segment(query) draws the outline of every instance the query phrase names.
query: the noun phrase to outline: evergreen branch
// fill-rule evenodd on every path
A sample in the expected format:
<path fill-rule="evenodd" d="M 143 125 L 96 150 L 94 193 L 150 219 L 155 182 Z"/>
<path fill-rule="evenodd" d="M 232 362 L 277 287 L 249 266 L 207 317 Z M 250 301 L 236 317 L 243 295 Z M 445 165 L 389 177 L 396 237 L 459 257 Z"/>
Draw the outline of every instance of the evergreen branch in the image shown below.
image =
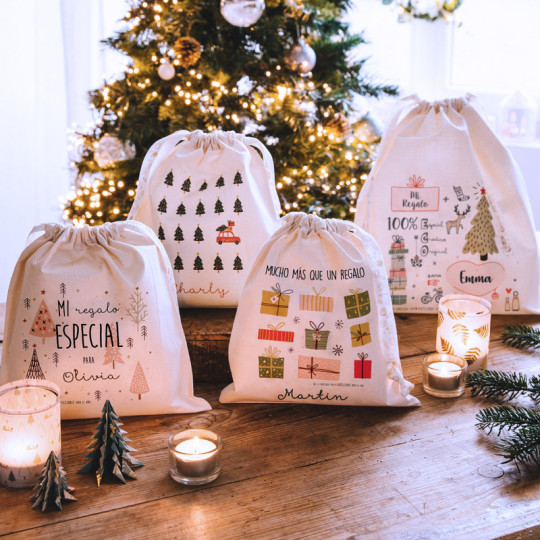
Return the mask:
<path fill-rule="evenodd" d="M 513 399 L 520 395 L 527 395 L 536 401 L 540 401 L 540 377 L 534 375 L 529 378 L 521 373 L 493 371 L 491 370 L 481 370 L 483 371 L 471 372 L 467 378 L 467 386 L 471 388 L 472 392 L 472 396 L 482 396 L 490 398 L 502 399 Z"/>
<path fill-rule="evenodd" d="M 503 463 L 514 462 L 519 472 L 519 464 L 526 464 L 532 462 L 540 466 L 540 426 L 536 425 L 534 426 L 527 426 L 503 440 L 496 446 L 501 453 L 499 455 L 504 458 Z"/>
<path fill-rule="evenodd" d="M 496 430 L 498 436 L 504 428 L 514 432 L 519 432 L 526 428 L 535 428 L 540 430 L 540 413 L 525 407 L 502 405 L 480 410 L 475 417 L 478 421 L 476 427 L 480 430 L 485 430 L 489 436 L 492 431 Z"/>
<path fill-rule="evenodd" d="M 504 343 L 510 346 L 521 349 L 528 348 L 536 349 L 540 347 L 540 330 L 527 325 L 517 324 L 507 326 L 503 329 L 502 338 Z"/>

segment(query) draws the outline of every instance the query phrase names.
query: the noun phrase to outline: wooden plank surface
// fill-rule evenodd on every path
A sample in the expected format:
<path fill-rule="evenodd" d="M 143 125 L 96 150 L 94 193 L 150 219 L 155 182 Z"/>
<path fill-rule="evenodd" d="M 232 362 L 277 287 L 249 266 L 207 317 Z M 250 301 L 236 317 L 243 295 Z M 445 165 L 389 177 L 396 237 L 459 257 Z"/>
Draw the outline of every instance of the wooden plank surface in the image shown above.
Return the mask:
<path fill-rule="evenodd" d="M 413 394 L 423 402 L 421 408 L 403 409 L 286 404 L 246 404 L 222 405 L 217 401 L 222 384 L 197 384 L 196 391 L 211 402 L 214 410 L 194 415 L 171 415 L 123 418 L 124 426 L 138 451 L 134 455 L 147 464 L 137 471 L 139 479 L 123 485 L 112 481 L 98 488 L 90 475 L 76 475 L 86 454 L 85 447 L 95 427 L 96 421 L 67 421 L 62 424 L 63 464 L 79 502 L 65 504 L 64 512 L 36 512 L 27 500 L 31 490 L 0 489 L 0 533 L 13 538 L 245 538 L 387 538 L 391 539 L 492 538 L 505 535 L 540 538 L 540 486 L 538 469 L 519 475 L 512 464 L 501 465 L 493 449 L 495 439 L 475 431 L 475 413 L 489 402 L 471 398 L 469 392 L 457 399 L 440 399 L 426 395 L 421 388 L 420 360 L 435 348 L 436 320 L 433 315 L 397 316 L 400 350 L 405 376 L 416 385 Z M 173 482 L 168 475 L 167 437 L 188 426 L 205 426 L 219 433 L 224 440 L 222 476 L 208 486 L 186 487 Z M 517 317 L 493 316 L 489 363 L 494 368 L 537 373 L 540 367 L 540 353 L 522 352 L 502 345 L 499 331 L 509 322 L 540 325 L 540 317 Z M 199 321 L 191 328 L 184 322 L 187 337 L 202 332 Z"/>

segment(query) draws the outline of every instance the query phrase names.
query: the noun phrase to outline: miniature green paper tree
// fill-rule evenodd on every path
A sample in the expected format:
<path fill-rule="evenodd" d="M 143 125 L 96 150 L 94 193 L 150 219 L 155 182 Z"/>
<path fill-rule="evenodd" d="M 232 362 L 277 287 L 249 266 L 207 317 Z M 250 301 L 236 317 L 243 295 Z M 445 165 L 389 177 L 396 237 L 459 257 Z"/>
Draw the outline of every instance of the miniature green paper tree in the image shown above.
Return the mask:
<path fill-rule="evenodd" d="M 235 175 L 233 182 L 233 184 L 238 185 L 243 183 L 242 177 L 238 170 L 238 172 Z"/>
<path fill-rule="evenodd" d="M 174 269 L 179 271 L 184 269 L 183 264 L 183 262 L 180 256 L 179 257 L 179 253 L 178 252 L 174 262 Z"/>
<path fill-rule="evenodd" d="M 243 270 L 243 267 L 242 262 L 238 254 L 234 260 L 233 265 L 233 269 L 237 271 L 238 272 L 241 270 Z"/>
<path fill-rule="evenodd" d="M 129 466 L 143 466 L 144 464 L 129 454 L 136 450 L 127 445 L 131 441 L 125 436 L 126 432 L 120 428 L 122 423 L 113 408 L 108 399 L 103 406 L 101 417 L 91 442 L 87 448 L 92 451 L 84 458 L 90 460 L 78 473 L 96 473 L 98 488 L 106 474 L 114 474 L 122 483 L 126 483 L 124 476 L 134 479 L 138 478 Z"/>
<path fill-rule="evenodd" d="M 223 270 L 223 264 L 222 260 L 219 256 L 219 254 L 218 253 L 214 261 L 214 270 L 218 271 Z"/>
<path fill-rule="evenodd" d="M 222 212 L 224 212 L 224 209 L 222 201 L 218 198 L 215 204 L 215 207 L 214 212 L 218 214 L 219 214 Z"/>
<path fill-rule="evenodd" d="M 197 255 L 194 261 L 194 265 L 193 269 L 198 271 L 199 272 L 204 269 L 202 260 L 199 255 L 199 253 L 197 253 Z"/>
<path fill-rule="evenodd" d="M 161 213 L 166 213 L 167 211 L 167 203 L 165 197 L 160 201 L 160 202 L 157 208 L 157 210 Z"/>
<path fill-rule="evenodd" d="M 186 210 L 184 204 L 182 203 L 181 202 L 177 209 L 176 214 L 179 215 L 184 215 L 186 214 Z"/>
<path fill-rule="evenodd" d="M 176 229 L 175 231 L 174 240 L 178 242 L 183 241 L 184 239 L 183 232 L 179 225 Z"/>
<path fill-rule="evenodd" d="M 173 180 L 174 178 L 172 170 L 166 175 L 166 178 L 164 182 L 167 186 L 173 186 Z"/>
<path fill-rule="evenodd" d="M 158 229 L 158 239 L 161 240 L 165 240 L 164 230 L 162 226 L 160 225 Z"/>
<path fill-rule="evenodd" d="M 191 187 L 191 182 L 190 178 L 187 178 L 183 183 L 181 187 L 181 189 L 185 192 L 189 192 Z"/>
<path fill-rule="evenodd" d="M 200 199 L 196 209 L 196 215 L 201 215 L 205 214 L 205 209 L 203 204 Z"/>
<path fill-rule="evenodd" d="M 75 490 L 68 485 L 65 478 L 65 472 L 60 463 L 54 451 L 51 451 L 39 478 L 38 482 L 34 488 L 34 492 L 29 500 L 34 502 L 32 508 L 37 508 L 41 507 L 41 512 L 45 511 L 48 506 L 55 504 L 59 510 L 62 510 L 62 503 L 66 501 L 74 501 L 78 500 L 70 493 Z"/>
<path fill-rule="evenodd" d="M 463 248 L 463 253 L 479 254 L 481 262 L 488 260 L 488 254 L 499 253 L 495 240 L 495 230 L 491 222 L 492 216 L 489 210 L 489 203 L 485 195 L 485 189 L 481 188 L 481 197 L 476 207 L 478 211 L 471 222 L 472 226 L 466 235 L 466 242 Z"/>
<path fill-rule="evenodd" d="M 234 203 L 234 211 L 235 213 L 239 213 L 243 212 L 242 204 L 239 198 L 237 197 Z"/>
<path fill-rule="evenodd" d="M 37 356 L 37 352 L 34 347 L 31 361 L 25 378 L 28 379 L 45 379 L 44 375 Z"/>
<path fill-rule="evenodd" d="M 217 181 L 216 183 L 216 187 L 220 188 L 224 186 L 225 185 L 223 176 L 220 176 Z"/>
<path fill-rule="evenodd" d="M 208 185 L 205 179 L 203 183 L 200 187 L 199 190 L 199 191 L 203 191 L 207 189 Z"/>
<path fill-rule="evenodd" d="M 195 231 L 194 236 L 194 241 L 196 241 L 199 243 L 200 241 L 204 241 L 203 231 L 200 229 L 199 225 L 198 225 Z"/>

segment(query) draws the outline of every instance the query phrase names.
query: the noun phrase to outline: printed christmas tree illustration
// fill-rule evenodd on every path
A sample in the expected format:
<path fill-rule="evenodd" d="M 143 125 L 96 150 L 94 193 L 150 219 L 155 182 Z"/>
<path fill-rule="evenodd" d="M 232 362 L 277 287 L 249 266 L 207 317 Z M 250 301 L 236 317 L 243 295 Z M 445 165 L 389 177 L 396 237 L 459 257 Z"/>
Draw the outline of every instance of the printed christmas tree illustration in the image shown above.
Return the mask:
<path fill-rule="evenodd" d="M 142 299 L 142 294 L 137 286 L 135 290 L 129 297 L 130 303 L 129 307 L 126 309 L 126 313 L 137 326 L 137 331 L 139 330 L 139 326 L 141 322 L 145 321 L 146 317 L 148 314 L 147 310 L 147 306 Z"/>
<path fill-rule="evenodd" d="M 219 274 L 219 271 L 223 270 L 223 264 L 222 260 L 219 256 L 219 254 L 218 253 L 214 261 L 214 270 L 218 271 Z"/>
<path fill-rule="evenodd" d="M 237 197 L 234 203 L 234 212 L 239 214 L 239 213 L 243 212 L 242 204 L 239 198 Z"/>
<path fill-rule="evenodd" d="M 235 175 L 233 182 L 233 184 L 238 185 L 243 183 L 242 177 L 238 170 L 237 173 Z"/>
<path fill-rule="evenodd" d="M 225 185 L 223 176 L 220 176 L 217 181 L 215 186 L 219 188 L 224 186 Z"/>
<path fill-rule="evenodd" d="M 184 269 L 182 260 L 178 252 L 177 255 L 174 261 L 174 269 L 179 271 Z"/>
<path fill-rule="evenodd" d="M 178 242 L 183 241 L 184 239 L 183 232 L 179 225 L 176 229 L 175 231 L 174 240 Z"/>
<path fill-rule="evenodd" d="M 30 498 L 30 501 L 35 501 L 32 508 L 41 508 L 42 513 L 50 505 L 55 504 L 59 510 L 62 510 L 62 503 L 68 501 L 74 501 L 78 500 L 70 493 L 75 490 L 67 484 L 64 471 L 54 451 L 51 451 L 39 478 L 38 482 L 34 488 L 34 492 Z"/>
<path fill-rule="evenodd" d="M 199 253 L 197 253 L 197 255 L 194 261 L 194 265 L 193 269 L 198 271 L 199 272 L 204 269 L 202 260 L 199 255 Z"/>
<path fill-rule="evenodd" d="M 218 214 L 224 212 L 224 209 L 222 201 L 218 198 L 215 204 L 215 207 L 214 212 Z"/>
<path fill-rule="evenodd" d="M 141 400 L 141 395 L 150 391 L 142 367 L 139 361 L 137 364 L 131 384 L 130 392 L 138 395 L 138 399 Z"/>
<path fill-rule="evenodd" d="M 476 207 L 478 212 L 472 219 L 471 224 L 472 226 L 465 238 L 466 242 L 463 248 L 463 253 L 479 254 L 481 262 L 488 260 L 488 254 L 499 253 L 495 240 L 495 231 L 491 222 L 492 218 L 489 208 L 489 203 L 485 193 L 485 189 L 481 188 L 481 197 Z"/>
<path fill-rule="evenodd" d="M 191 181 L 189 177 L 182 183 L 181 189 L 185 192 L 190 192 L 191 185 Z"/>
<path fill-rule="evenodd" d="M 103 365 L 112 364 L 113 369 L 115 369 L 115 364 L 119 363 L 123 364 L 122 353 L 121 349 L 113 344 L 117 342 L 117 335 L 116 328 L 112 327 L 112 338 L 113 345 L 110 345 L 105 348 L 104 362 Z"/>
<path fill-rule="evenodd" d="M 199 191 L 203 191 L 207 189 L 208 185 L 207 186 L 207 182 L 205 179 L 204 181 L 201 185 L 199 189 Z"/>
<path fill-rule="evenodd" d="M 44 300 L 42 300 L 39 307 L 38 311 L 35 316 L 30 332 L 31 335 L 35 336 L 42 337 L 42 343 L 45 344 L 45 338 L 54 336 L 56 327 L 52 320 L 49 310 Z"/>
<path fill-rule="evenodd" d="M 172 170 L 166 175 L 166 177 L 164 183 L 168 186 L 173 186 L 173 180 L 174 178 Z"/>
<path fill-rule="evenodd" d="M 26 374 L 25 379 L 45 379 L 44 375 L 38 360 L 37 353 L 36 349 L 34 347 L 32 358 L 28 370 Z"/>
<path fill-rule="evenodd" d="M 198 225 L 195 231 L 194 236 L 194 241 L 195 241 L 199 242 L 204 241 L 203 231 L 200 229 L 199 225 Z"/>
<path fill-rule="evenodd" d="M 238 254 L 234 260 L 233 265 L 233 269 L 237 271 L 238 272 L 241 270 L 243 270 L 243 267 L 242 262 Z"/>
<path fill-rule="evenodd" d="M 25 298 L 23 302 L 26 309 L 30 309 L 31 305 L 31 300 L 29 298 Z"/>
<path fill-rule="evenodd" d="M 205 214 L 205 209 L 203 204 L 200 199 L 196 209 L 196 215 L 201 215 Z"/>
<path fill-rule="evenodd" d="M 157 210 L 161 213 L 166 213 L 167 211 L 167 203 L 165 197 L 160 201 L 160 202 L 157 208 Z"/>
<path fill-rule="evenodd" d="M 106 400 L 102 410 L 102 415 L 91 441 L 87 448 L 92 451 L 84 458 L 91 460 L 77 473 L 96 473 L 98 488 L 106 474 L 112 474 L 125 484 L 125 476 L 134 479 L 138 478 L 129 466 L 143 466 L 144 464 L 129 454 L 135 450 L 126 444 L 132 441 L 125 437 L 126 431 L 120 428 L 122 423 L 113 408 L 109 400 Z"/>
<path fill-rule="evenodd" d="M 182 203 L 181 202 L 177 209 L 176 214 L 179 215 L 184 215 L 186 214 L 186 210 L 184 204 Z"/>
<path fill-rule="evenodd" d="M 165 236 L 163 227 L 160 225 L 158 229 L 158 239 L 161 240 L 165 240 Z"/>

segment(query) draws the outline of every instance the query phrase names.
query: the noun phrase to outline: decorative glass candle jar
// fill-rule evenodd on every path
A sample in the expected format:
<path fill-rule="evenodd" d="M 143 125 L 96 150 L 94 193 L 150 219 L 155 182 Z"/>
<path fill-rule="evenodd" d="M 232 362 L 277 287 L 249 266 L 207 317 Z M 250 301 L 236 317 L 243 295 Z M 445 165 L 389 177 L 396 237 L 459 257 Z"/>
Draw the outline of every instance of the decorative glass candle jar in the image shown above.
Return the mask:
<path fill-rule="evenodd" d="M 447 398 L 460 396 L 464 391 L 466 379 L 467 367 L 467 363 L 464 359 L 448 354 L 443 354 L 435 353 L 425 357 L 423 360 L 422 370 L 423 374 L 423 387 L 425 392 L 436 397 L 445 397 Z"/>
<path fill-rule="evenodd" d="M 60 392 L 58 386 L 48 380 L 17 380 L 0 387 L 0 484 L 9 487 L 29 487 L 35 484 L 52 449 L 60 459 L 61 451 L 60 408 Z"/>
<path fill-rule="evenodd" d="M 469 371 L 486 368 L 489 345 L 491 313 L 491 304 L 485 299 L 471 295 L 457 294 L 443 296 L 439 303 L 438 314 L 438 324 L 436 346 L 437 352 L 458 356 L 467 361 Z"/>
<path fill-rule="evenodd" d="M 175 481 L 188 485 L 197 485 L 209 483 L 219 476 L 221 469 L 221 460 L 222 440 L 220 436 L 208 430 L 202 429 L 190 429 L 171 436 L 168 443 L 169 453 L 170 475 Z"/>

